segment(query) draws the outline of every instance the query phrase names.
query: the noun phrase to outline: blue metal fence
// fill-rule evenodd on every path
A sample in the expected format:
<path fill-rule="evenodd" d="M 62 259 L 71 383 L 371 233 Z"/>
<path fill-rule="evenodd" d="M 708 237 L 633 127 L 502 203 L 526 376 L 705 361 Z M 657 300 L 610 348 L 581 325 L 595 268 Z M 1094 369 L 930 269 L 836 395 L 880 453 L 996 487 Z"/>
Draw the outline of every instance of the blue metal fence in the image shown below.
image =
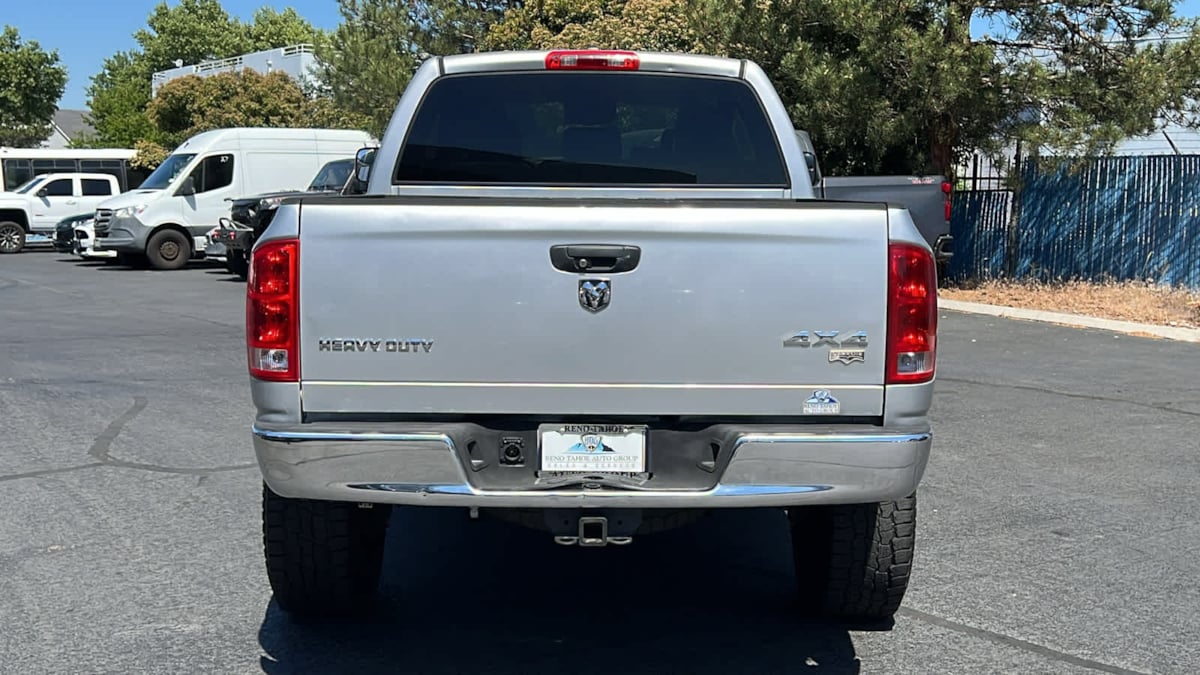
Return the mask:
<path fill-rule="evenodd" d="M 954 195 L 952 207 L 951 232 L 954 238 L 953 248 L 954 254 L 947 267 L 947 274 L 950 278 L 960 280 L 993 278 L 1004 275 L 1007 266 L 1009 227 L 1013 193 L 1008 191 L 987 190 L 958 192 Z"/>
<path fill-rule="evenodd" d="M 948 270 L 952 279 L 983 278 L 1011 275 L 1017 278 L 1058 279 L 1152 279 L 1164 283 L 1200 288 L 1200 156 L 1112 157 L 1092 160 L 1082 167 L 1048 170 L 1029 165 L 1023 173 L 1021 190 L 1015 195 L 1004 190 L 957 193 L 951 227 L 955 240 L 955 255 Z"/>

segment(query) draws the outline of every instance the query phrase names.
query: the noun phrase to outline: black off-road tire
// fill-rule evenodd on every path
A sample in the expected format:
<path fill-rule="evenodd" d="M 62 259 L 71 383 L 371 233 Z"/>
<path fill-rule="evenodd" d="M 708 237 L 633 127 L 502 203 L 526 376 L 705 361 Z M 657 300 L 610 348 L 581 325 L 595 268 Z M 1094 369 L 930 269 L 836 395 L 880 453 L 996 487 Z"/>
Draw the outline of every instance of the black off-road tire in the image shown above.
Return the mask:
<path fill-rule="evenodd" d="M 26 235 L 24 227 L 16 222 L 8 221 L 0 222 L 0 254 L 12 254 L 19 253 L 24 247 L 26 240 Z"/>
<path fill-rule="evenodd" d="M 263 485 L 263 537 L 267 574 L 277 603 L 283 610 L 299 619 L 338 616 L 369 609 L 376 593 L 381 570 L 390 506 L 377 504 L 367 510 L 354 503 L 285 498 Z"/>
<path fill-rule="evenodd" d="M 226 269 L 243 281 L 247 279 L 248 275 L 249 263 L 241 249 L 229 254 L 226 263 Z"/>
<path fill-rule="evenodd" d="M 946 287 L 949 262 L 949 259 L 940 259 L 935 262 L 936 278 L 938 287 L 942 288 Z"/>
<path fill-rule="evenodd" d="M 185 267 L 192 256 L 191 241 L 178 231 L 167 229 L 158 232 L 151 236 L 146 249 L 146 255 L 152 267 L 159 270 L 177 270 Z"/>
<path fill-rule="evenodd" d="M 881 622 L 890 619 L 900 607 L 909 581 L 913 558 L 916 520 L 916 494 L 892 502 L 801 508 L 790 511 L 793 552 L 802 609 L 808 614 L 854 622 Z"/>

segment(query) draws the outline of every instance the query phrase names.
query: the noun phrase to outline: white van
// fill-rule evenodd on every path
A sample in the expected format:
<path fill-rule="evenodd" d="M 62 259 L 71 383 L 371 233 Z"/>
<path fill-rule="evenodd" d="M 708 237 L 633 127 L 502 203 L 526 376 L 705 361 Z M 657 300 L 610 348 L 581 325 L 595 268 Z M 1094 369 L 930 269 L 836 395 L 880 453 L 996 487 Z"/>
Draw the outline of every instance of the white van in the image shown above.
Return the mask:
<path fill-rule="evenodd" d="M 95 214 L 96 250 L 115 251 L 122 260 L 135 264 L 145 261 L 157 269 L 181 269 L 193 255 L 204 252 L 204 234 L 218 223 L 218 219 L 229 214 L 230 200 L 249 194 L 303 189 L 318 169 L 329 160 L 353 157 L 357 149 L 376 143 L 367 132 L 347 130 L 270 128 L 231 128 L 200 133 L 184 142 L 136 189 L 99 204 Z"/>

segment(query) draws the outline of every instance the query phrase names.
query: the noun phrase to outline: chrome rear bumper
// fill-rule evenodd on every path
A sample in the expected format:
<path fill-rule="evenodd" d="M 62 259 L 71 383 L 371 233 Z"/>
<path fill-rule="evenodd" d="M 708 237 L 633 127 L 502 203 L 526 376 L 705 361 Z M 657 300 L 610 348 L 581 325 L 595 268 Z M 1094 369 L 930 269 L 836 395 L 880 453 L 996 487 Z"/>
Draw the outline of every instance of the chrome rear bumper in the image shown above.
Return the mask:
<path fill-rule="evenodd" d="M 340 429 L 301 429 L 253 428 L 253 443 L 265 482 L 276 493 L 286 497 L 411 505 L 506 508 L 719 508 L 879 502 L 912 494 L 921 479 L 930 453 L 931 432 L 889 431 L 871 428 L 821 433 L 798 431 L 762 433 L 749 428 L 739 437 L 728 465 L 712 488 L 696 490 L 660 490 L 631 488 L 483 490 L 473 485 L 450 436 L 436 431 L 367 431 Z"/>

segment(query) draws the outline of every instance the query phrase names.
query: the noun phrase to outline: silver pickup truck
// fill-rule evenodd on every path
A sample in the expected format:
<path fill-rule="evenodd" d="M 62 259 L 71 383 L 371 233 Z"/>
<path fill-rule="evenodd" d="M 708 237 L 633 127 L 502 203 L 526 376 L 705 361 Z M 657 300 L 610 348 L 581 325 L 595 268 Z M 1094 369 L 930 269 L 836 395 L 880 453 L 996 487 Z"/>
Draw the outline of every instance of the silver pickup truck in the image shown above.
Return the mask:
<path fill-rule="evenodd" d="M 792 121 L 764 72 L 752 62 L 702 56 L 589 50 L 458 55 L 427 59 L 403 94 L 380 146 L 370 160 L 367 195 L 287 199 L 253 249 L 247 295 L 247 346 L 255 419 L 251 436 L 264 480 L 263 515 L 267 572 L 279 606 L 296 615 L 347 613 L 362 608 L 377 588 L 389 511 L 394 505 L 460 508 L 469 516 L 491 515 L 544 530 L 560 545 L 612 545 L 699 518 L 711 508 L 784 508 L 789 516 L 801 599 L 806 611 L 860 620 L 889 618 L 900 606 L 912 563 L 917 489 L 930 452 L 937 293 L 932 251 L 902 207 L 816 200 Z"/>

